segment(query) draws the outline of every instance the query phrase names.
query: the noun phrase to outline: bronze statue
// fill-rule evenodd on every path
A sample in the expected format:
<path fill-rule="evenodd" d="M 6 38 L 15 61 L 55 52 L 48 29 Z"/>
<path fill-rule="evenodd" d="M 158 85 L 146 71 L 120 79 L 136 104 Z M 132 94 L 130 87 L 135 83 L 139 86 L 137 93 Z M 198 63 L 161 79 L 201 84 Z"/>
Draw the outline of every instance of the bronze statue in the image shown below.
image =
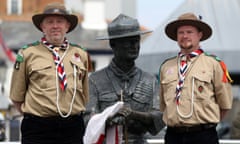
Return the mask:
<path fill-rule="evenodd" d="M 159 91 L 158 84 L 156 77 L 151 75 L 135 66 L 135 61 L 139 55 L 140 45 L 140 35 L 152 32 L 150 31 L 141 31 L 137 20 L 125 15 L 121 14 L 108 25 L 108 36 L 96 38 L 100 40 L 108 40 L 113 51 L 114 56 L 110 64 L 106 68 L 92 73 L 89 78 L 90 101 L 87 106 L 87 110 L 90 113 L 100 113 L 106 108 L 112 105 L 118 101 L 124 101 L 124 107 L 118 111 L 116 115 L 107 120 L 107 126 L 118 125 L 124 125 L 123 139 L 123 143 L 136 144 L 142 144 L 146 143 L 146 139 L 145 134 L 148 132 L 153 135 L 157 134 L 163 126 L 161 112 L 159 111 L 158 96 Z"/>

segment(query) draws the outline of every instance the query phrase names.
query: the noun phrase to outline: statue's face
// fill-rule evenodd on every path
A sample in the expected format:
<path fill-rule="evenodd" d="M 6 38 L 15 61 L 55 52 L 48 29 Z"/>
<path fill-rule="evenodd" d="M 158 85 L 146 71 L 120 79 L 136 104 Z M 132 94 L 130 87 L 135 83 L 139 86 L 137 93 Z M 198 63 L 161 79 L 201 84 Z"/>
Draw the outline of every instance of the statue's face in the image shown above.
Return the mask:
<path fill-rule="evenodd" d="M 139 54 L 140 44 L 140 36 L 138 35 L 139 36 L 126 37 L 122 38 L 112 39 L 110 40 L 110 44 L 113 50 L 114 56 L 116 60 L 120 62 L 123 61 L 133 61 L 137 58 Z"/>

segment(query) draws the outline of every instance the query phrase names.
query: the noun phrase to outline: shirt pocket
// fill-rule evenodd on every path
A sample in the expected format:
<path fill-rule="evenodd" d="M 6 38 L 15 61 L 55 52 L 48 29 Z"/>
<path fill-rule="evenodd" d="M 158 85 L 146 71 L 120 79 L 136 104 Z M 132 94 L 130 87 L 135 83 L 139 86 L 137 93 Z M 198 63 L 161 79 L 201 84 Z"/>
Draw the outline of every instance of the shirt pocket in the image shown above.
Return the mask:
<path fill-rule="evenodd" d="M 142 93 L 141 96 L 139 93 L 135 93 L 134 95 L 133 93 L 132 99 L 131 108 L 135 110 L 146 111 L 147 111 L 152 107 L 150 107 L 152 104 L 152 96 L 146 93 Z"/>
<path fill-rule="evenodd" d="M 203 74 L 201 74 L 197 73 L 193 75 L 194 91 L 195 96 L 196 100 L 208 100 L 214 95 L 213 92 L 212 78 L 210 74 L 207 73 Z"/>
<path fill-rule="evenodd" d="M 114 104 L 119 100 L 118 96 L 113 92 L 109 92 L 111 91 L 102 93 L 101 94 L 99 97 L 99 107 L 100 111 L 102 111 L 106 108 L 113 105 Z"/>
<path fill-rule="evenodd" d="M 82 75 L 83 77 L 86 73 L 86 68 L 82 62 L 78 62 L 71 60 L 71 62 L 75 67 L 76 65 L 77 71 L 77 73 L 80 77 Z M 81 75 L 80 76 L 80 74 L 81 74 Z"/>
<path fill-rule="evenodd" d="M 33 65 L 29 71 L 29 79 L 33 82 L 37 82 L 38 84 L 41 88 L 42 89 L 51 88 L 55 87 L 55 77 L 56 77 L 53 66 L 49 64 L 49 65 L 47 64 L 43 65 L 39 64 L 37 65 Z"/>
<path fill-rule="evenodd" d="M 174 76 L 168 76 L 164 78 L 163 78 L 160 83 L 161 83 L 161 87 L 162 87 L 163 94 L 167 101 L 175 99 L 176 93 L 176 89 L 178 81 L 178 78 Z"/>
<path fill-rule="evenodd" d="M 77 88 L 83 89 L 82 88 L 82 81 L 86 75 L 86 68 L 82 62 L 78 62 L 71 60 L 71 65 L 72 63 L 73 67 L 76 67 L 76 71 L 75 73 L 74 70 L 71 72 L 70 73 L 70 77 L 73 77 L 73 81 L 75 77 L 76 76 L 77 80 Z M 76 73 L 76 75 L 74 74 Z"/>

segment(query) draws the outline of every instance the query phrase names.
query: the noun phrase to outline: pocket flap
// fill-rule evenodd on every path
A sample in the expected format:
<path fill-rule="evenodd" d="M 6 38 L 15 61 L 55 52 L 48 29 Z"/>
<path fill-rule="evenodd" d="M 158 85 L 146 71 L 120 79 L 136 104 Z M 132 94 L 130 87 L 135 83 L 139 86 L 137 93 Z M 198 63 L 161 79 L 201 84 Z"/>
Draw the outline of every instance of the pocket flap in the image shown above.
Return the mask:
<path fill-rule="evenodd" d="M 200 81 L 210 83 L 211 81 L 211 77 L 207 74 L 201 74 L 203 73 L 199 74 L 197 73 L 193 75 L 194 78 Z"/>
<path fill-rule="evenodd" d="M 73 60 L 71 60 L 71 62 L 74 66 L 75 65 L 80 69 L 86 71 L 86 68 L 82 62 L 78 62 Z"/>

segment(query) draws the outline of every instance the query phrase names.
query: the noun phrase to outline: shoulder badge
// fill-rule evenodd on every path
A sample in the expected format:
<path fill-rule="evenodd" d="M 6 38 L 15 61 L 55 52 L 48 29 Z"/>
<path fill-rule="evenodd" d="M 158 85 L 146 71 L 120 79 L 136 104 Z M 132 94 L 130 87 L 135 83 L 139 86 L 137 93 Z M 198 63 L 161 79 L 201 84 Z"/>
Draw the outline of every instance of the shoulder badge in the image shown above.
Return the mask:
<path fill-rule="evenodd" d="M 21 63 L 22 61 L 23 63 L 23 56 L 20 50 L 17 55 L 16 61 Z"/>
<path fill-rule="evenodd" d="M 20 63 L 24 62 L 22 61 L 24 60 L 23 55 L 21 50 L 20 49 L 16 57 L 16 61 L 14 65 L 14 67 L 17 71 L 18 69 L 19 71 Z"/>
<path fill-rule="evenodd" d="M 208 52 L 204 52 L 205 55 L 208 56 L 212 57 L 213 58 L 220 63 L 221 66 L 224 73 L 223 76 L 222 81 L 224 82 L 228 82 L 232 83 L 233 81 L 231 78 L 226 65 L 220 58 L 215 55 L 207 53 Z"/>
<path fill-rule="evenodd" d="M 22 47 L 21 48 L 18 53 L 16 57 L 16 61 L 14 65 L 14 68 L 17 70 L 19 70 L 20 66 L 20 62 L 21 64 L 24 60 L 23 53 L 22 55 L 22 50 L 29 48 L 31 46 L 35 46 L 41 44 L 39 43 L 41 42 L 38 41 L 25 45 Z"/>

